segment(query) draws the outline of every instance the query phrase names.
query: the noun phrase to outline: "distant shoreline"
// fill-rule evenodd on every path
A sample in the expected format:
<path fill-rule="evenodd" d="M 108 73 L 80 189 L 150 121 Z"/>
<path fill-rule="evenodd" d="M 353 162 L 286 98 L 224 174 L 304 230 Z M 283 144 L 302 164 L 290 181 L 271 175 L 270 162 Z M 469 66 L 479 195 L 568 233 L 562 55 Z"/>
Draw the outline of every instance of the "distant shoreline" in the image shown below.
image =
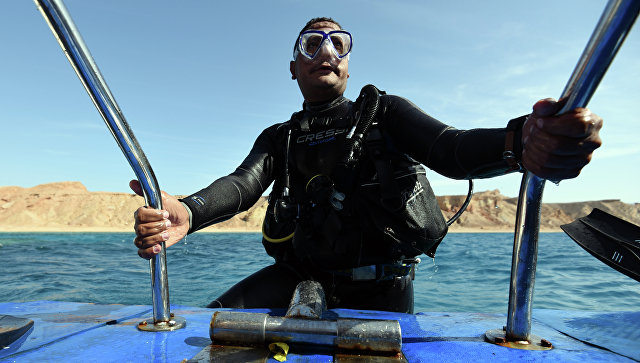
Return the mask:
<path fill-rule="evenodd" d="M 61 228 L 43 227 L 41 228 L 0 228 L 0 233 L 129 233 L 133 234 L 134 233 L 133 229 L 109 229 L 92 227 L 82 228 L 75 227 L 71 228 Z M 466 234 L 467 233 L 513 233 L 513 230 L 499 229 L 488 229 L 466 228 L 464 229 L 455 229 L 448 232 L 449 234 L 456 233 Z M 226 233 L 261 233 L 261 230 L 247 229 L 205 229 L 196 233 L 209 233 L 213 234 Z M 541 229 L 539 233 L 555 233 L 562 232 L 562 229 Z"/>
<path fill-rule="evenodd" d="M 57 182 L 26 188 L 11 186 L 0 187 L 0 232 L 53 233 L 133 233 L 133 218 L 132 213 L 144 203 L 144 199 L 133 194 L 101 192 L 89 192 L 81 182 Z M 450 233 L 513 233 L 517 214 L 517 199 L 503 196 L 498 190 L 476 192 L 465 213 L 449 228 Z M 594 207 L 640 226 L 640 203 L 628 204 L 615 200 L 604 200 L 572 203 L 543 203 L 540 212 L 540 232 L 561 232 L 561 226 L 589 214 Z M 268 207 L 268 200 L 263 196 L 249 209 L 215 225 L 200 231 L 206 233 L 261 233 L 262 223 Z M 457 196 L 437 196 L 438 204 L 445 219 L 451 218 L 462 207 L 465 198 L 462 194 Z"/>

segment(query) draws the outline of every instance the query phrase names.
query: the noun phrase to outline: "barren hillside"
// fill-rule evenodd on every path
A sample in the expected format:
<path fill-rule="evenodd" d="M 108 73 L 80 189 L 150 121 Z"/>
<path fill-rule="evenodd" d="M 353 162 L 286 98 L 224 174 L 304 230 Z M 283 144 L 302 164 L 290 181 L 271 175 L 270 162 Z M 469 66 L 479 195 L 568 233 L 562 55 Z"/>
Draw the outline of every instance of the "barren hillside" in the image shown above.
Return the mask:
<path fill-rule="evenodd" d="M 132 231 L 133 220 L 132 215 L 136 208 L 144 204 L 143 199 L 130 193 L 90 192 L 79 182 L 60 182 L 40 185 L 30 188 L 11 186 L 0 187 L 0 231 Z M 498 190 L 475 193 L 467 210 L 451 228 L 451 232 L 492 231 L 513 231 L 517 199 L 504 197 Z M 555 203 L 543 204 L 541 231 L 559 231 L 559 226 L 587 214 L 595 207 L 607 211 L 633 223 L 640 224 L 640 204 L 627 204 L 617 200 L 607 200 L 570 203 Z M 210 231 L 259 231 L 266 206 L 266 198 L 262 197 L 249 211 L 240 214 L 227 221 L 206 229 Z M 453 215 L 460 207 L 466 196 L 442 196 L 438 198 L 441 209 L 447 218 Z"/>

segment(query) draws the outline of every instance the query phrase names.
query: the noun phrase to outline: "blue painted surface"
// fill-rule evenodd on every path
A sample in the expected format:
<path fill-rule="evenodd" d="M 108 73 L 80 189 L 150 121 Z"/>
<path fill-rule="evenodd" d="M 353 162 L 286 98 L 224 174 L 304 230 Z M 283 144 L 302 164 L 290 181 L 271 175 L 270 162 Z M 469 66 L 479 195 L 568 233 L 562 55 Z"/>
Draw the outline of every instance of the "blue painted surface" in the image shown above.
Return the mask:
<path fill-rule="evenodd" d="M 583 312 L 579 314 L 565 314 L 561 311 L 553 310 L 538 310 L 536 316 L 537 320 L 576 339 L 606 348 L 619 354 L 627 356 L 640 361 L 640 312 Z"/>
<path fill-rule="evenodd" d="M 331 313 L 340 317 L 379 319 L 399 319 L 403 333 L 403 352 L 409 362 L 540 361 L 586 362 L 591 361 L 616 362 L 629 362 L 639 358 L 637 326 L 640 326 L 640 313 L 632 312 L 605 313 L 547 310 L 535 310 L 532 333 L 551 341 L 555 348 L 550 351 L 526 351 L 507 348 L 483 342 L 484 332 L 490 329 L 499 329 L 506 323 L 506 317 L 501 314 L 459 313 L 443 313 L 431 312 L 412 315 L 383 312 L 336 309 Z M 171 311 L 187 320 L 187 328 L 172 332 L 154 333 L 137 331 L 138 322 L 151 316 L 151 308 L 147 306 L 103 305 L 83 303 L 37 301 L 24 303 L 0 303 L 0 313 L 33 319 L 35 324 L 29 335 L 16 345 L 0 351 L 0 362 L 82 361 L 115 362 L 179 362 L 193 357 L 210 343 L 209 325 L 214 309 L 173 306 Z M 293 346 L 286 362 L 332 362 L 332 355 L 326 351 L 299 351 Z M 271 312 L 263 309 L 254 312 Z"/>

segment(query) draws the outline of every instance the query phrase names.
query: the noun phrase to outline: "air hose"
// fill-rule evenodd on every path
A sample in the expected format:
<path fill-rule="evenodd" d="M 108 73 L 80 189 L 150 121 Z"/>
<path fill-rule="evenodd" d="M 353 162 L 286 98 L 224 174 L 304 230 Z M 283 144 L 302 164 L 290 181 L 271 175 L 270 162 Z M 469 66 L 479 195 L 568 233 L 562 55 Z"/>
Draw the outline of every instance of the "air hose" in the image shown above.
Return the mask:
<path fill-rule="evenodd" d="M 344 148 L 343 157 L 336 164 L 343 167 L 350 167 L 354 165 L 360 157 L 362 149 L 362 142 L 364 137 L 372 124 L 379 107 L 379 90 L 374 86 L 370 84 L 363 87 L 356 103 L 360 105 L 356 115 L 356 122 L 347 136 Z"/>

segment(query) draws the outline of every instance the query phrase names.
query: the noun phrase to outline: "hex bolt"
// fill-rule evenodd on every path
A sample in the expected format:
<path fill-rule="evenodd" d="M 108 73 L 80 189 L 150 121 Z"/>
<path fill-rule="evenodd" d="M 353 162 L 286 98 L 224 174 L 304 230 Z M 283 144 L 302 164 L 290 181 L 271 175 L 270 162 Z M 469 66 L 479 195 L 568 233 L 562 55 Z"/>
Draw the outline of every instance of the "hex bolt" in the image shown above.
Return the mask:
<path fill-rule="evenodd" d="M 506 338 L 504 337 L 496 337 L 494 341 L 495 343 L 499 344 L 503 344 L 507 342 Z"/>
<path fill-rule="evenodd" d="M 552 347 L 552 343 L 549 341 L 545 339 L 541 339 L 541 346 L 546 347 Z"/>

